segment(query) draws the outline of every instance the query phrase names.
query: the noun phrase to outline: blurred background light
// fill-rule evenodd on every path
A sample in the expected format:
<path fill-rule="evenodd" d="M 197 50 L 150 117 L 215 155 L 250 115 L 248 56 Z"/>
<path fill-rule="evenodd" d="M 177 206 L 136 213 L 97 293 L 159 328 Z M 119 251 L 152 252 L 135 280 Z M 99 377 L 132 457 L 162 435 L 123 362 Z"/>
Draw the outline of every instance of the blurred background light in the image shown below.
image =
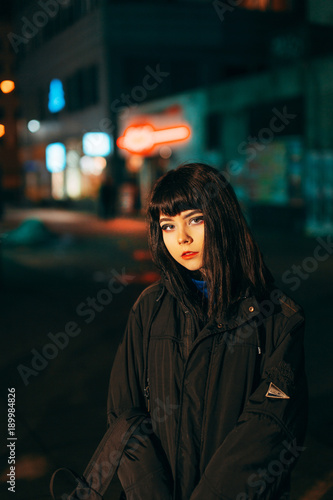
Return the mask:
<path fill-rule="evenodd" d="M 159 151 L 160 156 L 165 159 L 167 159 L 171 157 L 172 151 L 170 147 L 168 146 L 162 146 Z"/>
<path fill-rule="evenodd" d="M 2 124 L 0 124 L 0 137 L 4 136 L 5 134 L 5 126 Z"/>
<path fill-rule="evenodd" d="M 50 83 L 49 95 L 48 108 L 51 113 L 56 113 L 58 112 L 65 107 L 65 98 L 64 93 L 63 86 L 62 82 L 58 79 L 53 79 Z"/>
<path fill-rule="evenodd" d="M 89 175 L 89 174 L 96 175 L 100 175 L 106 166 L 107 162 L 106 162 L 105 158 L 101 157 L 82 156 L 80 160 L 80 165 L 82 172 Z"/>
<path fill-rule="evenodd" d="M 30 120 L 27 125 L 28 130 L 32 133 L 36 133 L 40 128 L 40 122 L 37 120 Z"/>
<path fill-rule="evenodd" d="M 74 168 L 78 166 L 79 164 L 80 156 L 77 151 L 73 150 L 69 150 L 67 153 L 67 166 L 70 168 Z"/>
<path fill-rule="evenodd" d="M 107 156 L 113 152 L 113 147 L 111 141 L 111 139 L 109 135 L 103 132 L 92 132 L 83 134 L 82 142 L 82 146 L 84 154 L 90 156 Z"/>
<path fill-rule="evenodd" d="M 81 193 L 81 175 L 80 171 L 78 167 L 72 167 L 67 169 L 66 174 L 66 185 L 67 195 L 71 198 L 72 198 L 76 199 L 80 197 Z"/>
<path fill-rule="evenodd" d="M 127 160 L 126 163 L 127 170 L 134 173 L 139 171 L 141 168 L 144 162 L 144 158 L 141 155 L 131 154 Z"/>
<path fill-rule="evenodd" d="M 61 199 L 63 198 L 65 194 L 64 181 L 64 171 L 59 171 L 61 172 L 53 172 L 52 175 L 51 185 L 52 191 L 52 195 L 54 199 Z"/>
<path fill-rule="evenodd" d="M 15 88 L 15 83 L 11 80 L 3 80 L 0 84 L 0 88 L 2 92 L 6 94 L 12 92 Z"/>
<path fill-rule="evenodd" d="M 50 172 L 54 173 L 62 171 L 66 165 L 66 149 L 63 143 L 51 143 L 46 148 L 46 167 Z"/>

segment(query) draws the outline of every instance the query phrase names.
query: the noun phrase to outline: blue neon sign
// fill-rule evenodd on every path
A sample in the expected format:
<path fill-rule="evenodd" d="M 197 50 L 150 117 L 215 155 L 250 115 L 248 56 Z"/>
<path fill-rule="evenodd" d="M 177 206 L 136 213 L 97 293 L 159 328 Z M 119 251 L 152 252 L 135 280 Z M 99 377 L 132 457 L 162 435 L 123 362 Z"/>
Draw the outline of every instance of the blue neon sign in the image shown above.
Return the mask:
<path fill-rule="evenodd" d="M 83 134 L 82 145 L 83 151 L 85 155 L 90 156 L 100 156 L 104 157 L 109 155 L 113 151 L 113 146 L 111 142 L 111 139 L 109 135 L 103 132 L 91 132 Z"/>
<path fill-rule="evenodd" d="M 60 111 L 60 110 L 64 108 L 65 104 L 65 102 L 64 91 L 62 82 L 58 79 L 53 79 L 50 83 L 49 95 L 48 108 L 51 113 L 55 113 Z"/>
<path fill-rule="evenodd" d="M 46 147 L 46 167 L 51 173 L 55 173 L 60 172 L 65 169 L 66 163 L 66 148 L 64 144 L 59 142 L 50 144 Z"/>

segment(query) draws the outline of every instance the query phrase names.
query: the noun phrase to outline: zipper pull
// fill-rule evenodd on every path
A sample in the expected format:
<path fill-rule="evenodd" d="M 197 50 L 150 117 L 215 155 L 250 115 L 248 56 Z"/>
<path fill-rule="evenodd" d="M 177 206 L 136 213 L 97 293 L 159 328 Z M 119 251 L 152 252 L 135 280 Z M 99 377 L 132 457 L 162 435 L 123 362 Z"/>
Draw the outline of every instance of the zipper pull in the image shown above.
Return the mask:
<path fill-rule="evenodd" d="M 144 389 L 144 395 L 147 400 L 147 410 L 149 413 L 150 409 L 150 394 L 149 379 L 147 379 L 147 385 Z"/>

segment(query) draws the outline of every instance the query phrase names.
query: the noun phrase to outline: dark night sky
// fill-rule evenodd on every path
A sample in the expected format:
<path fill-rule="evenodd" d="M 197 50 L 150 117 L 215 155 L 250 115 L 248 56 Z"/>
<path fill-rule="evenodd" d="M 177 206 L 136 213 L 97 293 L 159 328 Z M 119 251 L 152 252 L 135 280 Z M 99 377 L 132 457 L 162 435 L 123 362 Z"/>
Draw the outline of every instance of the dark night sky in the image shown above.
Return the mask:
<path fill-rule="evenodd" d="M 0 3 L 0 19 L 3 20 L 7 19 L 6 20 L 10 19 L 11 15 L 12 7 L 12 3 L 10 2 L 6 3 L 2 2 L 4 3 Z"/>

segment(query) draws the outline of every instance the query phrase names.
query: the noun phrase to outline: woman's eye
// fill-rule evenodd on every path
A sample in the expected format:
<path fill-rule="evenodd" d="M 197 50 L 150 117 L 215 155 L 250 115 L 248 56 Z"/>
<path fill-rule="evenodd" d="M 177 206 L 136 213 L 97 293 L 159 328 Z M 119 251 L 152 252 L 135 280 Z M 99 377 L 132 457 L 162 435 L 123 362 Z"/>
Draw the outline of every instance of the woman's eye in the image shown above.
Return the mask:
<path fill-rule="evenodd" d="M 194 224 L 198 224 L 202 222 L 204 219 L 204 217 L 202 216 L 198 216 L 200 217 L 196 217 L 192 219 L 191 219 L 190 223 L 194 222 Z"/>
<path fill-rule="evenodd" d="M 170 227 L 171 228 L 174 226 L 171 224 L 167 224 L 163 226 L 161 226 L 161 229 L 164 231 L 168 231 Z"/>

